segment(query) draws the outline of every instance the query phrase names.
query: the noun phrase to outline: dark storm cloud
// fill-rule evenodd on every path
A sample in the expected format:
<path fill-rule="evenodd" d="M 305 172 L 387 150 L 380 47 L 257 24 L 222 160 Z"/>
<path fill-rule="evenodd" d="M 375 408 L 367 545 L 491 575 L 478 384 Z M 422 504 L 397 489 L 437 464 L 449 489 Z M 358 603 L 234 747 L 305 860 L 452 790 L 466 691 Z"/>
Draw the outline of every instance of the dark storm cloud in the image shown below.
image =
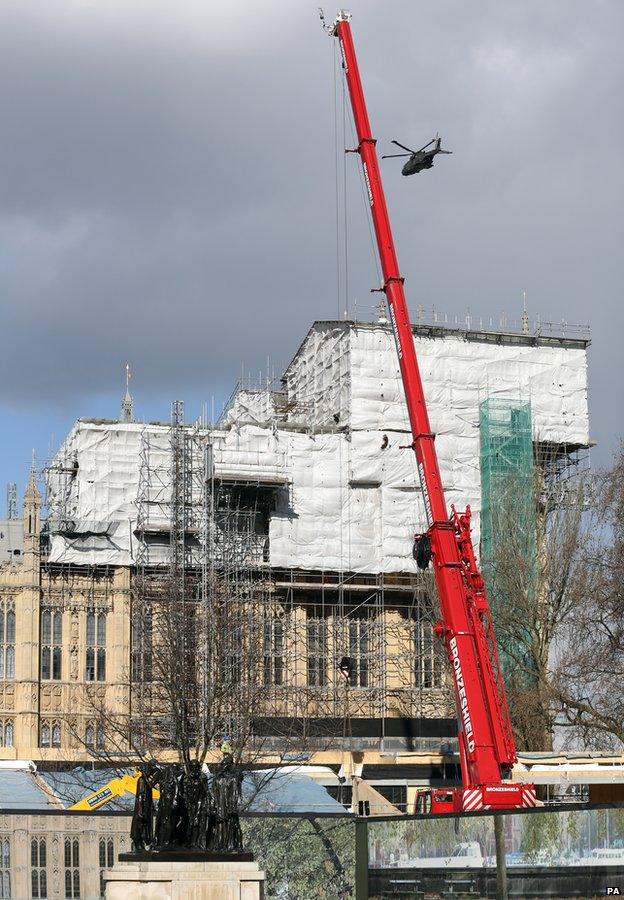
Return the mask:
<path fill-rule="evenodd" d="M 337 314 L 332 77 L 334 48 L 315 23 L 315 6 L 296 2 L 228 4 L 215 10 L 200 2 L 18 2 L 0 5 L 0 252 L 4 334 L 2 399 L 6 404 L 63 405 L 111 390 L 127 357 L 154 396 L 220 387 L 236 379 L 242 359 L 254 371 L 271 359 L 285 363 L 311 320 Z M 531 312 L 594 326 L 592 427 L 603 442 L 620 430 L 621 414 L 599 388 L 617 373 L 621 380 L 620 262 L 622 185 L 622 3 L 523 2 L 467 4 L 452 0 L 434 4 L 354 2 L 355 33 L 373 126 L 382 146 L 392 137 L 418 146 L 439 129 L 455 156 L 443 158 L 433 171 L 406 181 L 391 160 L 383 168 L 410 302 L 456 315 L 517 317 L 525 287 Z M 353 156 L 348 158 L 350 304 L 368 317 L 375 272 Z"/>

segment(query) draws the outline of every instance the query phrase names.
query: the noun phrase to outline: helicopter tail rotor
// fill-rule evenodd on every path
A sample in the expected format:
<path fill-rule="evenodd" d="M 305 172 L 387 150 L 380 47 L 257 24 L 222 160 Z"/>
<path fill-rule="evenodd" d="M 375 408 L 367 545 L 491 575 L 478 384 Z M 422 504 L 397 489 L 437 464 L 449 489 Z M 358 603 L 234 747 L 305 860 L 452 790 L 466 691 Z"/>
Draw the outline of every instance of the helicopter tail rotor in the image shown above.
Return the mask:
<path fill-rule="evenodd" d="M 436 153 L 452 154 L 452 151 L 445 150 L 441 148 L 441 143 L 442 139 L 438 131 L 434 140 L 435 145 L 434 149 Z"/>

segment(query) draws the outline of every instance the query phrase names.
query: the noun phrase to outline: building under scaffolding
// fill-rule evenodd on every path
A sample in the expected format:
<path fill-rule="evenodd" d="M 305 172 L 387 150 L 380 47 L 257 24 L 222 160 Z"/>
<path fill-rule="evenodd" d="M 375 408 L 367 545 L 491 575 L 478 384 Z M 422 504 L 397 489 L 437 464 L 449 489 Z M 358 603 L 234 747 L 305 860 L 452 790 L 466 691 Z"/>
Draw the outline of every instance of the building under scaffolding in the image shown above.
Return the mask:
<path fill-rule="evenodd" d="M 385 323 L 318 322 L 313 325 L 277 386 L 239 385 L 218 422 L 185 422 L 183 405 L 175 402 L 169 423 L 134 423 L 128 398 L 122 421 L 78 420 L 47 469 L 47 509 L 41 565 L 41 614 L 31 646 L 42 664 L 33 675 L 40 699 L 23 720 L 22 754 L 79 752 L 86 735 L 97 744 L 97 722 L 79 709 L 78 694 L 90 682 L 120 713 L 139 708 L 159 657 L 151 608 L 165 597 L 190 601 L 201 618 L 222 610 L 217 629 L 227 676 L 242 698 L 250 680 L 263 687 L 254 697 L 255 727 L 276 749 L 289 722 L 304 722 L 305 748 L 394 753 L 407 749 L 437 752 L 452 743 L 455 726 L 442 657 L 430 631 L 436 615 L 430 584 L 412 558 L 413 538 L 426 524 L 412 452 L 407 451 L 409 427 L 391 330 Z M 478 533 L 483 473 L 480 469 L 480 405 L 484 400 L 521 396 L 531 399 L 533 441 L 554 447 L 561 466 L 572 448 L 587 447 L 586 339 L 504 334 L 420 325 L 414 331 L 448 502 L 471 504 Z M 199 667 L 193 696 L 209 696 L 209 666 Z M 209 656 L 205 628 L 192 650 L 200 660 Z M 344 656 L 351 662 L 348 688 L 338 669 Z M 249 635 L 254 635 L 253 666 L 249 666 Z M 222 727 L 235 732 L 236 715 Z"/>

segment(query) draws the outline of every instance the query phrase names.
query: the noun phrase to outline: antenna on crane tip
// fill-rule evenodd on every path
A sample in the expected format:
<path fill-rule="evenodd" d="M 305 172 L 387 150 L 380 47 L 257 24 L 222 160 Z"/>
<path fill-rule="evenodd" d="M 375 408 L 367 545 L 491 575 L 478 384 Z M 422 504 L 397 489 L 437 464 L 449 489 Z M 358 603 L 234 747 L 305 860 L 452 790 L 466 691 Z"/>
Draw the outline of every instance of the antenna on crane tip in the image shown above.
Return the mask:
<path fill-rule="evenodd" d="M 334 24 L 328 25 L 326 22 L 325 16 L 323 8 L 318 7 L 320 22 L 321 20 L 321 25 L 324 31 L 329 35 L 333 35 L 334 31 Z"/>
<path fill-rule="evenodd" d="M 323 8 L 318 7 L 321 24 L 326 33 L 332 36 L 336 35 L 336 26 L 339 21 L 348 21 L 351 17 L 351 13 L 345 9 L 341 9 L 338 13 L 333 23 L 329 26 L 326 22 L 325 16 Z"/>

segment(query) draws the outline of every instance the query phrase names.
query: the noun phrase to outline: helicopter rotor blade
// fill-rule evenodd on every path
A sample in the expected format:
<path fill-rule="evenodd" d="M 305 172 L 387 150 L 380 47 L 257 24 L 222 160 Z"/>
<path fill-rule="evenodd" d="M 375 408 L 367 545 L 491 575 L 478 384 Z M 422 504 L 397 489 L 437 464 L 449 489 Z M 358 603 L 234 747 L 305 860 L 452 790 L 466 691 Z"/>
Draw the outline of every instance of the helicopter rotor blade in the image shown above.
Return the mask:
<path fill-rule="evenodd" d="M 405 157 L 413 155 L 414 154 L 408 153 L 403 153 L 401 154 L 396 154 L 382 155 L 381 159 L 392 158 Z"/>
<path fill-rule="evenodd" d="M 396 145 L 409 152 L 410 155 L 414 153 L 415 151 L 408 147 L 395 140 L 393 140 L 390 142 Z"/>
<path fill-rule="evenodd" d="M 422 147 L 416 152 L 421 152 L 433 144 L 434 144 L 436 139 L 434 138 Z"/>

